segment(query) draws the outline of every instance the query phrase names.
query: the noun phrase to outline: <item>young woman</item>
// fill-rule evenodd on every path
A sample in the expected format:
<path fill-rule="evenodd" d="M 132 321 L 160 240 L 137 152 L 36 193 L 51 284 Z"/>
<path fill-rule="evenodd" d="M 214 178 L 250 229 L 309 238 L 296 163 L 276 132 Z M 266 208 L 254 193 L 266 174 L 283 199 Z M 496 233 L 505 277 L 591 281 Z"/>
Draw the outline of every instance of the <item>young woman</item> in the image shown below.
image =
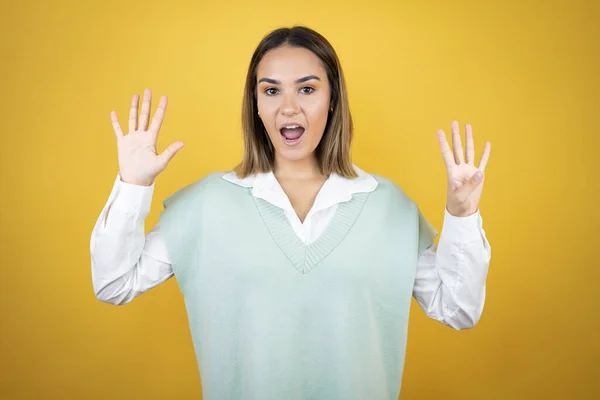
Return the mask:
<path fill-rule="evenodd" d="M 433 243 L 437 232 L 426 220 L 415 203 L 396 185 L 384 177 L 368 174 L 350 163 L 352 125 L 343 73 L 335 52 L 325 37 L 305 27 L 276 29 L 261 41 L 251 59 L 246 81 L 242 115 L 245 149 L 243 161 L 232 172 L 211 174 L 184 187 L 165 200 L 160 222 L 145 237 L 144 220 L 149 211 L 155 178 L 184 144 L 176 142 L 158 156 L 155 145 L 168 100 L 163 96 L 149 128 L 151 92 L 146 89 L 138 121 L 138 95 L 133 97 L 129 121 L 129 134 L 124 135 L 113 111 L 112 120 L 116 136 L 120 171 L 106 205 L 98 219 L 91 238 L 92 277 L 97 299 L 116 305 L 127 302 L 175 275 L 184 297 L 205 399 L 397 399 L 400 391 L 411 295 L 429 316 L 455 329 L 471 328 L 479 320 L 484 304 L 486 277 L 491 253 L 478 208 L 490 147 L 488 142 L 476 167 L 471 127 L 466 125 L 466 155 L 463 151 L 457 122 L 452 123 L 452 151 L 440 129 L 438 138 L 448 177 L 447 203 L 439 245 Z"/>

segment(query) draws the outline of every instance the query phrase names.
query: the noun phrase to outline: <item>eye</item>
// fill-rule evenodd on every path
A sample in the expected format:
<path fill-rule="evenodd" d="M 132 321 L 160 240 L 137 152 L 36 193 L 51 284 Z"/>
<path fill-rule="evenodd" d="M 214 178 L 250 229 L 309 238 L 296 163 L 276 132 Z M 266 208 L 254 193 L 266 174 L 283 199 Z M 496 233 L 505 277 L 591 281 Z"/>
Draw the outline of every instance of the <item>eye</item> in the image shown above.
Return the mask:
<path fill-rule="evenodd" d="M 273 96 L 277 94 L 278 93 L 278 89 L 274 88 L 268 88 L 264 90 L 264 93 L 268 95 L 269 96 Z M 310 87 L 303 87 L 299 90 L 304 94 L 309 94 L 313 92 L 314 90 L 314 88 Z"/>

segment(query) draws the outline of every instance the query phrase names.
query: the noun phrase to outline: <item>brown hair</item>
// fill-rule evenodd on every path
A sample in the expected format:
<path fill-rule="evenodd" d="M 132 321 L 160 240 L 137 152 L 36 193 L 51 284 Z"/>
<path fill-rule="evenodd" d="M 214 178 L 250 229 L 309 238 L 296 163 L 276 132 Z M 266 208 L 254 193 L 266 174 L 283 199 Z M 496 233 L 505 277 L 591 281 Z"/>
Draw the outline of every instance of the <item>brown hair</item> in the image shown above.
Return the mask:
<path fill-rule="evenodd" d="M 347 178 L 353 178 L 358 176 L 351 163 L 350 148 L 353 131 L 353 125 L 348 100 L 346 87 L 341 65 L 336 53 L 330 43 L 321 35 L 312 29 L 302 26 L 295 26 L 291 28 L 280 28 L 273 31 L 264 37 L 257 47 L 250 61 L 245 84 L 242 111 L 242 124 L 244 143 L 244 156 L 242 162 L 235 168 L 235 172 L 242 178 L 255 173 L 272 171 L 275 158 L 274 150 L 262 121 L 258 116 L 256 91 L 257 83 L 257 68 L 260 61 L 269 50 L 285 45 L 304 48 L 310 50 L 321 60 L 329 81 L 331 96 L 330 103 L 333 110 L 330 114 L 321 140 L 315 151 L 321 174 L 336 173 Z"/>

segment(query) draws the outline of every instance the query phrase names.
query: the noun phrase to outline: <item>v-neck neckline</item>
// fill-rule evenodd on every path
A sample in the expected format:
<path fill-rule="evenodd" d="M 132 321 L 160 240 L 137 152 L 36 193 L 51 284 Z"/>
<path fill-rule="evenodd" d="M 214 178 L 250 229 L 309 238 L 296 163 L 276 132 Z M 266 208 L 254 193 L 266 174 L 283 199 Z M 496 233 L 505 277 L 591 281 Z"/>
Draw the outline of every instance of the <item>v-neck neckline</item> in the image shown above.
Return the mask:
<path fill-rule="evenodd" d="M 283 210 L 260 198 L 252 196 L 261 217 L 275 242 L 298 272 L 302 274 L 307 274 L 340 244 L 358 217 L 370 193 L 364 192 L 354 194 L 350 200 L 339 204 L 337 210 L 323 233 L 312 244 L 305 244 L 298 238 Z"/>

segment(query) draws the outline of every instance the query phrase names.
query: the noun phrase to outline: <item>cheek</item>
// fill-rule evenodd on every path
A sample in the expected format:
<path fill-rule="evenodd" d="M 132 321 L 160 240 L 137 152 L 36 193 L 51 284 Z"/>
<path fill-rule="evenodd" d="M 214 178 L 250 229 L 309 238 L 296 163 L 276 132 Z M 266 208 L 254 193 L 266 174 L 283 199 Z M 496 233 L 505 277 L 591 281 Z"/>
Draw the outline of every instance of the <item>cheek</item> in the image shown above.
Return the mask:
<path fill-rule="evenodd" d="M 307 118 L 311 124 L 325 124 L 328 115 L 329 105 L 326 97 L 315 101 L 308 102 L 304 108 Z"/>
<path fill-rule="evenodd" d="M 257 101 L 257 108 L 260 113 L 261 116 L 266 116 L 272 114 L 274 110 L 276 110 L 278 107 L 277 103 L 272 99 L 262 99 Z"/>
<path fill-rule="evenodd" d="M 262 121 L 268 132 L 270 132 L 273 126 L 276 126 L 276 117 L 278 106 L 272 101 L 258 101 L 257 106 L 258 112 L 260 113 L 259 117 Z"/>

